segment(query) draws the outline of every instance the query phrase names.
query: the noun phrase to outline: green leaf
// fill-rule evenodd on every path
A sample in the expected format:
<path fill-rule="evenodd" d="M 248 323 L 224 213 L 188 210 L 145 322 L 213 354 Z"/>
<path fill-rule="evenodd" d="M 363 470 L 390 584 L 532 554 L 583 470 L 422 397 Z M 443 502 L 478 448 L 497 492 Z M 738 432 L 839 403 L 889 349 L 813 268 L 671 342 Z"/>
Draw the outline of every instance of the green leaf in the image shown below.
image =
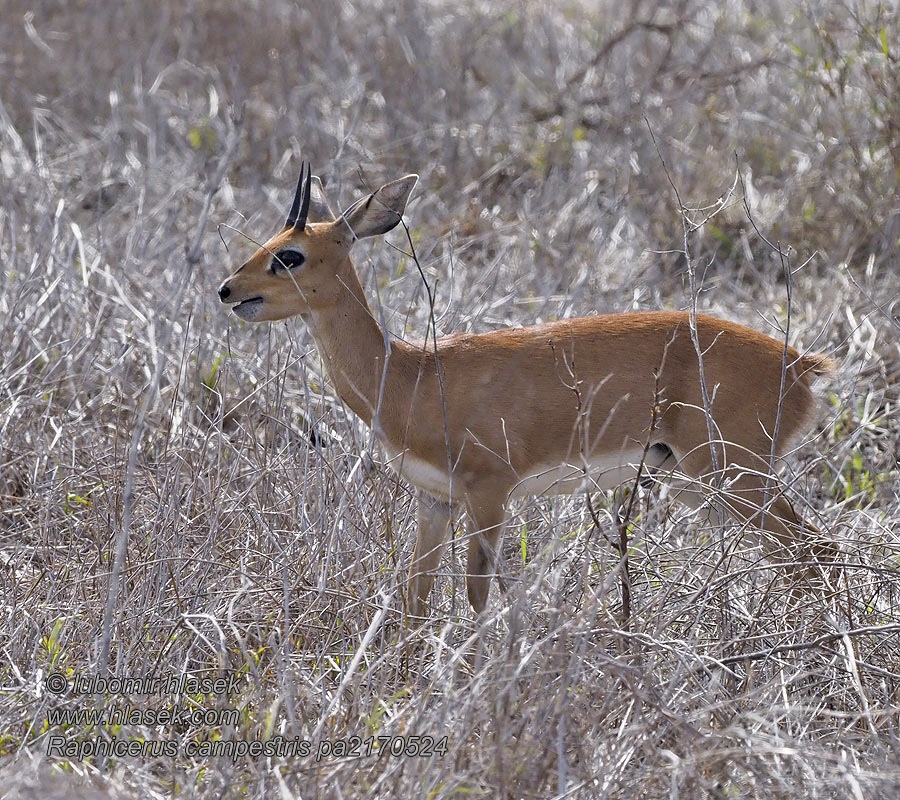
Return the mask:
<path fill-rule="evenodd" d="M 885 58 L 889 58 L 889 54 L 887 40 L 887 33 L 886 28 L 882 28 L 880 34 L 882 50 Z"/>
<path fill-rule="evenodd" d="M 64 624 L 62 619 L 57 619 L 52 628 L 49 636 L 44 638 L 43 644 L 47 654 L 50 659 L 51 666 L 55 664 L 62 650 L 60 643 L 61 636 Z"/>
<path fill-rule="evenodd" d="M 215 359 L 208 375 L 202 378 L 202 383 L 211 391 L 215 390 L 216 378 L 221 362 L 222 356 L 220 355 Z"/>
<path fill-rule="evenodd" d="M 190 128 L 187 134 L 187 139 L 190 146 L 195 150 L 204 152 L 209 155 L 215 150 L 217 139 L 215 130 L 208 120 L 200 123 Z"/>
<path fill-rule="evenodd" d="M 726 233 L 710 222 L 707 224 L 707 228 L 713 237 L 718 241 L 729 251 L 734 250 L 734 243 L 731 237 Z"/>
<path fill-rule="evenodd" d="M 811 221 L 813 218 L 815 213 L 816 207 L 814 202 L 811 198 L 807 198 L 804 202 L 802 209 L 803 218 L 807 221 Z"/>

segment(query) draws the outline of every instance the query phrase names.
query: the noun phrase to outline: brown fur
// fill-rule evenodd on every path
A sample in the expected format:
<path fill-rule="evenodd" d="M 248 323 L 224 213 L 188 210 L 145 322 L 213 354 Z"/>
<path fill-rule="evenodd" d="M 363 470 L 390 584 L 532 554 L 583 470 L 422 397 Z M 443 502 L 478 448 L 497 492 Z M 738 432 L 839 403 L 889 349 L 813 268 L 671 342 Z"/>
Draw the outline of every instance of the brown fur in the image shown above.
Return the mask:
<path fill-rule="evenodd" d="M 411 614 L 423 614 L 450 520 L 451 503 L 465 503 L 473 524 L 468 566 L 469 597 L 475 610 L 483 610 L 506 501 L 522 480 L 554 465 L 572 465 L 572 474 L 600 459 L 617 479 L 635 475 L 634 465 L 656 444 L 655 456 L 670 450 L 673 457 L 656 464 L 673 479 L 683 501 L 696 506 L 696 493 L 708 489 L 713 465 L 698 365 L 687 312 L 664 311 L 601 315 L 479 334 L 453 334 L 419 346 L 392 339 L 386 350 L 384 334 L 371 313 L 348 252 L 354 237 L 344 216 L 334 221 L 323 211 L 324 221 L 282 231 L 221 285 L 229 304 L 261 296 L 254 322 L 303 314 L 340 396 L 376 433 L 394 465 L 422 490 L 418 536 L 408 589 Z M 820 354 L 801 355 L 793 348 L 745 326 L 699 314 L 696 321 L 712 415 L 718 434 L 718 484 L 731 487 L 724 504 L 732 513 L 770 534 L 762 539 L 770 554 L 786 559 L 832 554 L 829 545 L 816 546 L 810 539 L 817 531 L 799 518 L 775 484 L 767 491 L 770 455 L 781 456 L 810 426 L 815 406 L 810 381 L 835 369 L 832 360 Z M 394 223 L 371 219 L 379 207 L 401 213 L 414 181 L 409 177 L 384 186 L 353 214 L 354 230 Z M 306 263 L 291 273 L 271 273 L 272 254 L 289 245 L 304 251 Z M 772 447 L 779 405 L 778 435 Z M 784 362 L 784 393 L 779 397 Z M 572 491 L 577 480 L 560 487 Z"/>

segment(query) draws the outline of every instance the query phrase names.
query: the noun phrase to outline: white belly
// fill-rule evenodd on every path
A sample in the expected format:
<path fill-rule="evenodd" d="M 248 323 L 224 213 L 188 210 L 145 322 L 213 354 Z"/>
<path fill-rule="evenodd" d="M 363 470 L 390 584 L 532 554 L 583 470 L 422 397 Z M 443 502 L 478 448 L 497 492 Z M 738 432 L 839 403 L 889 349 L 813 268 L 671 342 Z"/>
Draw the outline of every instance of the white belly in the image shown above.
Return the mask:
<path fill-rule="evenodd" d="M 634 478 L 644 450 L 635 450 L 595 456 L 587 463 L 566 463 L 537 468 L 521 479 L 511 492 L 511 496 L 570 494 L 578 492 L 612 489 L 629 480 Z"/>
<path fill-rule="evenodd" d="M 414 485 L 435 497 L 442 499 L 449 499 L 451 482 L 447 471 L 438 468 L 430 463 L 416 457 L 406 452 L 395 455 L 389 454 L 388 463 L 392 469 L 400 474 Z"/>
<path fill-rule="evenodd" d="M 511 496 L 571 494 L 582 491 L 604 490 L 614 488 L 633 478 L 644 451 L 636 450 L 596 456 L 587 463 L 565 463 L 536 468 L 519 480 L 510 492 Z M 386 446 L 389 466 L 421 490 L 441 499 L 451 499 L 451 482 L 448 471 L 440 468 L 407 452 L 395 454 Z"/>

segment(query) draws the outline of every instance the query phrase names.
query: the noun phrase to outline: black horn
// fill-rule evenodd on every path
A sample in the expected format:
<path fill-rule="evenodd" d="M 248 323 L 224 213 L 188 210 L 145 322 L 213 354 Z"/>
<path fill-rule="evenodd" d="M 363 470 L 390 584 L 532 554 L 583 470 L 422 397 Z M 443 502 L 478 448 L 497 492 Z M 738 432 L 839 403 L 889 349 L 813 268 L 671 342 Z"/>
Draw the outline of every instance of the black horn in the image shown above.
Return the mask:
<path fill-rule="evenodd" d="M 310 203 L 311 195 L 311 165 L 302 161 L 300 173 L 293 201 L 284 227 L 305 228 Z"/>

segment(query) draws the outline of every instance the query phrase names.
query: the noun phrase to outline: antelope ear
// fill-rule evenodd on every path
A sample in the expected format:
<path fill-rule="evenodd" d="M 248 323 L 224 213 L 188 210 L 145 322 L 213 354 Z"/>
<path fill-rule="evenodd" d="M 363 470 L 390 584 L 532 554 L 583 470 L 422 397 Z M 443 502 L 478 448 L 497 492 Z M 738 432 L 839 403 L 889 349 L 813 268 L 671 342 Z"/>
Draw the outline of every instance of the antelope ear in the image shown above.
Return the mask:
<path fill-rule="evenodd" d="M 318 176 L 313 175 L 311 181 L 311 199 L 308 220 L 314 222 L 333 222 L 336 217 L 329 204 L 325 194 L 323 184 Z"/>
<path fill-rule="evenodd" d="M 351 233 L 353 240 L 383 234 L 394 228 L 400 221 L 411 192 L 418 180 L 418 176 L 413 173 L 384 185 L 373 193 L 357 201 L 341 215 L 341 220 Z"/>

